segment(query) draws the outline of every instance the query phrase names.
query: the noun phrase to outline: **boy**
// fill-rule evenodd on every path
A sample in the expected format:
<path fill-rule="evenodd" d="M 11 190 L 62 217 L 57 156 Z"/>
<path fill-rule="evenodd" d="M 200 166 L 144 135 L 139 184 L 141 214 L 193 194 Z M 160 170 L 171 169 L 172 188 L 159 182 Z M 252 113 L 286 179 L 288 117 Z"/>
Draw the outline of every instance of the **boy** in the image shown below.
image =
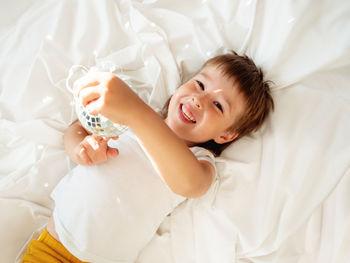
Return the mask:
<path fill-rule="evenodd" d="M 134 262 L 139 252 L 151 239 L 162 221 L 176 206 L 187 198 L 198 198 L 206 193 L 216 178 L 214 155 L 218 155 L 233 141 L 260 127 L 273 107 L 273 102 L 267 82 L 263 81 L 263 74 L 248 57 L 234 53 L 215 57 L 206 62 L 198 74 L 177 89 L 166 105 L 163 119 L 146 104 L 122 81 L 110 73 L 92 73 L 78 80 L 75 85 L 82 103 L 92 115 L 100 113 L 112 121 L 131 127 L 129 131 L 121 135 L 117 141 L 108 141 L 103 138 L 88 134 L 78 122 L 69 127 L 64 138 L 66 150 L 71 159 L 79 164 L 72 172 L 61 181 L 52 194 L 55 201 L 54 213 L 39 240 L 32 241 L 22 262 L 32 262 L 44 257 L 51 262 L 58 258 L 67 262 L 80 262 L 84 260 L 92 262 Z"/>

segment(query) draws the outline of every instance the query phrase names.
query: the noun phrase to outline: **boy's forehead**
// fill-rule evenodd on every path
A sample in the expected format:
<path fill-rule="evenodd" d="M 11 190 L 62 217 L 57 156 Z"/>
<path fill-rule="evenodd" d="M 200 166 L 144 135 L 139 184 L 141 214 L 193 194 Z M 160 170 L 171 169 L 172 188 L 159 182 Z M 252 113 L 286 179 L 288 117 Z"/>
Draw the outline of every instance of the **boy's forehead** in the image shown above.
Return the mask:
<path fill-rule="evenodd" d="M 225 74 L 224 70 L 220 67 L 216 65 L 206 65 L 198 74 L 202 76 L 213 84 L 217 89 L 221 91 L 220 94 L 225 97 L 225 101 L 226 100 L 230 107 L 230 111 L 237 113 L 241 113 L 245 109 L 246 105 L 246 101 L 245 97 L 239 88 L 239 84 L 236 80 L 234 76 L 228 76 L 228 74 Z"/>
<path fill-rule="evenodd" d="M 213 81 L 218 82 L 216 81 L 225 82 L 234 88 L 238 88 L 235 86 L 238 84 L 234 75 L 230 76 L 225 72 L 223 68 L 217 65 L 207 65 L 201 69 L 198 73 L 198 75 L 201 75 L 207 79 Z"/>
<path fill-rule="evenodd" d="M 223 76 L 226 75 L 223 67 L 219 65 L 215 65 L 209 64 L 210 65 L 205 65 L 200 71 L 200 73 L 211 74 L 218 74 Z"/>

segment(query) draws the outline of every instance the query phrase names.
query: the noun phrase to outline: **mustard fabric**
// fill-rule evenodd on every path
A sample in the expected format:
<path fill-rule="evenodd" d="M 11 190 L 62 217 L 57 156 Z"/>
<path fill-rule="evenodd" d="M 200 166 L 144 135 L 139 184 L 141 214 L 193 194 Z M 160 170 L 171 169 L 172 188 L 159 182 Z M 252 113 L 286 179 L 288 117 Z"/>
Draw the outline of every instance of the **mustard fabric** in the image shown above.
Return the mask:
<path fill-rule="evenodd" d="M 26 252 L 22 259 L 21 263 L 85 263 L 74 256 L 58 241 L 49 234 L 45 228 L 37 240 L 32 240 L 29 244 Z"/>

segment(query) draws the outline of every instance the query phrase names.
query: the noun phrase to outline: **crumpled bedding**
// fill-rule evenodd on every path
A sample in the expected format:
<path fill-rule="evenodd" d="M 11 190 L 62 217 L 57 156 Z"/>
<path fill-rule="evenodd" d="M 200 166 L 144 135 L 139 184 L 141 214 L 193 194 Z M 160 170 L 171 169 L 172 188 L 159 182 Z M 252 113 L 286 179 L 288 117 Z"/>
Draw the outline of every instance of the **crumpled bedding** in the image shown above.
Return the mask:
<path fill-rule="evenodd" d="M 233 144 L 216 161 L 220 180 L 214 190 L 200 199 L 189 200 L 181 205 L 165 220 L 152 240 L 139 256 L 138 263 L 197 262 L 204 263 L 215 262 L 280 262 L 350 262 L 350 89 L 350 2 L 343 0 L 271 1 L 241 0 L 237 1 L 211 0 L 192 1 L 148 0 L 108 0 L 90 1 L 17 0 L 4 2 L 0 11 L 0 73 L 0 241 L 2 262 L 17 262 L 29 239 L 36 236 L 45 225 L 53 207 L 50 193 L 58 182 L 74 165 L 67 157 L 63 148 L 62 135 L 71 122 L 76 119 L 72 103 L 72 96 L 64 84 L 70 67 L 75 64 L 104 67 L 110 63 L 118 65 L 123 73 L 128 74 L 141 95 L 156 109 L 161 107 L 167 98 L 179 85 L 197 71 L 203 62 L 212 56 L 233 50 L 249 55 L 264 70 L 266 78 L 274 82 L 272 92 L 275 102 L 275 110 L 261 130 Z"/>

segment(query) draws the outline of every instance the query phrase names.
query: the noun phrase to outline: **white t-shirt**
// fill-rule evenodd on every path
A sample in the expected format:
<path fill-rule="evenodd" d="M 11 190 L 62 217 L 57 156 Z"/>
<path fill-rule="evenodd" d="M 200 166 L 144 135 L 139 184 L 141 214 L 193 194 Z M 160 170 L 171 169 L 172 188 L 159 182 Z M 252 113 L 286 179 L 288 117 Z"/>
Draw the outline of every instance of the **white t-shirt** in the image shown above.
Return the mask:
<path fill-rule="evenodd" d="M 164 218 L 180 203 L 186 199 L 173 193 L 162 180 L 135 136 L 131 131 L 127 131 L 116 141 L 110 140 L 109 146 L 119 148 L 119 157 L 110 159 L 105 163 L 93 166 L 78 166 L 62 179 L 52 193 L 52 197 L 55 202 L 54 217 L 56 229 L 61 242 L 72 254 L 84 261 L 103 263 L 116 262 L 134 262 L 142 248 L 151 240 Z M 214 157 L 208 150 L 198 147 L 191 148 L 197 158 L 208 161 L 214 165 Z"/>

